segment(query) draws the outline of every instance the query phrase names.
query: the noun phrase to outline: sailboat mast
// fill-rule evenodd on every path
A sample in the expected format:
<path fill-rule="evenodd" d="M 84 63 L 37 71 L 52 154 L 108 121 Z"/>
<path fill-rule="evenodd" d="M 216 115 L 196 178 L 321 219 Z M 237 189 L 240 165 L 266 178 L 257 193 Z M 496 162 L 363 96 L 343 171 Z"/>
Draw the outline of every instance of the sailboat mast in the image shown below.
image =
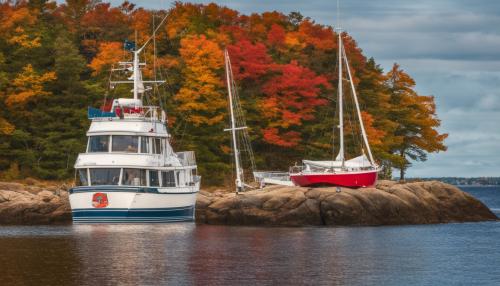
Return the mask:
<path fill-rule="evenodd" d="M 230 61 L 229 56 L 227 50 L 224 51 L 225 58 L 225 62 L 226 76 L 228 93 L 230 109 L 231 127 L 232 138 L 233 144 L 233 150 L 235 162 L 236 172 L 236 192 L 238 193 L 243 187 L 243 183 L 241 179 L 241 171 L 239 157 L 239 152 L 236 137 L 236 131 L 234 111 L 233 102 L 233 98 L 231 86 L 232 86 L 231 82 L 230 71 Z"/>
<path fill-rule="evenodd" d="M 350 69 L 348 61 L 346 54 L 344 49 L 343 53 L 343 57 L 345 62 L 351 88 L 356 108 L 361 130 L 364 143 L 367 149 L 370 161 L 372 165 L 376 165 L 375 164 L 371 151 L 369 143 L 367 137 L 362 118 L 355 88 Z"/>
<path fill-rule="evenodd" d="M 342 70 L 343 69 L 342 64 L 342 52 L 343 48 L 341 36 L 342 32 L 340 28 L 338 28 L 338 63 L 339 67 L 338 80 L 338 92 L 339 114 L 340 146 L 339 154 L 337 160 L 342 160 L 342 167 L 343 169 L 345 164 L 344 149 L 344 141 L 343 118 L 343 88 L 342 90 L 343 85 Z"/>

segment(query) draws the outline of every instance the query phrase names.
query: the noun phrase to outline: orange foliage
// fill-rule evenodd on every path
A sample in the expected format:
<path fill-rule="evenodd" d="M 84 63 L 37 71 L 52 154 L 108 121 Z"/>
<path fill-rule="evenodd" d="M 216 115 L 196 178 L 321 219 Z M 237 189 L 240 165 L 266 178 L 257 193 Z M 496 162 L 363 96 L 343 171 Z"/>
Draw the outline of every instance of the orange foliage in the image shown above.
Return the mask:
<path fill-rule="evenodd" d="M 176 2 L 174 7 L 171 11 L 169 15 L 169 19 L 167 25 L 165 25 L 168 37 L 173 38 L 178 36 L 188 29 L 191 24 L 191 18 L 197 15 L 201 15 L 201 9 L 200 5 L 190 3 L 186 3 Z"/>
<path fill-rule="evenodd" d="M 150 27 L 150 23 L 152 23 L 151 16 L 152 18 L 151 12 L 147 11 L 142 8 L 141 8 L 134 11 L 131 16 L 131 29 L 133 29 L 133 31 L 137 31 L 137 42 L 140 43 L 145 41 L 150 37 L 152 32 Z M 157 21 L 156 25 L 160 24 Z"/>
<path fill-rule="evenodd" d="M 178 111 L 188 113 L 187 120 L 198 126 L 203 124 L 212 125 L 221 122 L 224 116 L 222 111 L 226 108 L 226 100 L 222 82 L 217 73 L 223 68 L 223 55 L 222 51 L 216 43 L 203 36 L 189 36 L 181 40 L 180 54 L 184 62 L 184 67 L 182 73 L 184 77 L 184 83 L 174 98 L 179 102 Z"/>
<path fill-rule="evenodd" d="M 55 72 L 47 72 L 40 75 L 33 68 L 31 64 L 29 64 L 23 68 L 23 70 L 13 81 L 14 92 L 8 95 L 6 101 L 7 106 L 11 106 L 15 104 L 20 104 L 24 103 L 31 98 L 35 96 L 49 95 L 52 94 L 44 90 L 44 85 L 49 82 L 53 81 L 57 78 Z"/>
<path fill-rule="evenodd" d="M 374 127 L 373 128 L 374 119 L 372 115 L 364 111 L 361 111 L 361 115 L 364 125 L 367 136 L 369 140 L 370 145 L 374 146 L 375 145 L 381 145 L 382 143 L 382 139 L 386 134 L 387 133 L 382 130 L 380 130 Z"/>
<path fill-rule="evenodd" d="M 28 49 L 40 47 L 40 33 L 35 31 L 28 32 L 26 28 L 32 27 L 36 24 L 37 18 L 27 7 L 22 7 L 16 8 L 6 5 L 2 7 L 2 12 L 0 15 L 0 36 L 7 39 L 7 42 L 11 44 L 16 44 Z"/>
<path fill-rule="evenodd" d="M 0 135 L 8 135 L 12 134 L 15 129 L 14 125 L 10 124 L 8 121 L 3 118 L 0 117 Z"/>
<path fill-rule="evenodd" d="M 298 31 L 294 31 L 287 33 L 285 41 L 287 45 L 291 47 L 295 47 L 304 48 L 309 45 L 313 46 L 318 49 L 323 50 L 333 49 L 337 46 L 335 40 L 334 34 L 332 29 L 313 23 L 308 20 L 303 20 L 299 25 Z"/>
<path fill-rule="evenodd" d="M 118 62 L 123 56 L 122 43 L 118 42 L 102 42 L 99 48 L 99 52 L 89 65 L 94 71 L 93 74 L 96 75 L 100 73 L 105 69 L 109 69 L 111 65 Z"/>

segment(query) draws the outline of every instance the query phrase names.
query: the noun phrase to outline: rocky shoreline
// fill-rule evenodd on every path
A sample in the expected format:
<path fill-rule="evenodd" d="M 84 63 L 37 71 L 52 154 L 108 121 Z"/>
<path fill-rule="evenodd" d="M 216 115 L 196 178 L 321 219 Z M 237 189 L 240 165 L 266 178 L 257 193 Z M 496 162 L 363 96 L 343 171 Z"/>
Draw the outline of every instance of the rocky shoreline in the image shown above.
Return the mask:
<path fill-rule="evenodd" d="M 339 193 L 335 188 L 308 188 L 277 186 L 268 187 L 264 189 L 247 192 L 238 195 L 219 192 L 211 193 L 201 191 L 197 199 L 196 219 L 198 223 L 233 225 L 301 226 L 309 225 L 316 226 L 324 225 L 333 226 L 366 226 L 445 223 L 454 222 L 473 222 L 499 219 L 484 204 L 470 195 L 451 185 L 435 181 L 408 183 L 401 184 L 391 181 L 379 181 L 376 188 L 351 189 L 341 188 Z"/>
<path fill-rule="evenodd" d="M 199 191 L 196 207 L 196 222 L 203 224 L 286 226 L 318 226 L 322 225 L 337 226 L 397 225 L 408 224 L 426 224 L 456 222 L 473 222 L 499 219 L 485 205 L 470 195 L 451 185 L 435 181 L 400 184 L 392 181 L 379 181 L 376 188 L 354 189 L 342 188 L 339 193 L 335 188 L 308 188 L 277 186 L 271 186 L 263 189 L 246 192 L 238 195 L 224 191 L 207 192 Z M 71 224 L 71 212 L 68 199 L 68 185 L 59 185 L 27 184 L 0 182 L 0 225 Z"/>
<path fill-rule="evenodd" d="M 50 224 L 64 224 L 71 223 L 71 209 L 69 205 L 68 186 L 64 185 L 53 185 L 27 184 L 4 182 L 0 182 L 0 225 L 27 225 Z"/>

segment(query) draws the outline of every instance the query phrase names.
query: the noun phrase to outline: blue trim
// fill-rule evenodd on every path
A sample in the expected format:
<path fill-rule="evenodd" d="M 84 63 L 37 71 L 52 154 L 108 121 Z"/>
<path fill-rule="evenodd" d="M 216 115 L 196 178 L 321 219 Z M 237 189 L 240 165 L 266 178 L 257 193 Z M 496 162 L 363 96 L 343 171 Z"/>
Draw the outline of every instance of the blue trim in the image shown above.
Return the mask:
<path fill-rule="evenodd" d="M 128 209 L 124 208 L 102 209 L 92 208 L 94 209 L 76 209 L 72 210 L 73 220 L 75 222 L 90 223 L 104 222 L 104 223 L 149 222 L 160 222 L 183 221 L 193 221 L 194 217 L 194 206 L 185 206 L 187 207 L 167 208 L 154 208 Z"/>
<path fill-rule="evenodd" d="M 192 194 L 198 192 L 158 192 L 158 188 L 146 187 L 120 186 L 122 185 L 110 185 L 108 186 L 81 186 L 72 188 L 69 190 L 69 194 L 79 193 L 96 192 L 123 192 L 142 193 L 165 194 Z"/>
<path fill-rule="evenodd" d="M 88 119 L 99 118 L 109 118 L 116 117 L 116 113 L 114 112 L 106 112 L 96 108 L 90 107 L 88 107 Z"/>

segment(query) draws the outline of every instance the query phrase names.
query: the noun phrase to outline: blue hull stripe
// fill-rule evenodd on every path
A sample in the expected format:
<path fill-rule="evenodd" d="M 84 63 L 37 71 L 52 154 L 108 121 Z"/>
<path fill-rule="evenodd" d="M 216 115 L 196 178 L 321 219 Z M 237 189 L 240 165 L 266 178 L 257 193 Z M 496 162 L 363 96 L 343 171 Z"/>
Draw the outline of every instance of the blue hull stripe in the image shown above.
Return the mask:
<path fill-rule="evenodd" d="M 118 222 L 158 222 L 181 221 L 192 221 L 194 217 L 194 206 L 189 206 L 187 207 L 174 208 L 136 209 L 75 209 L 72 213 L 74 222 L 80 222 L 84 223 L 89 222 Z"/>
<path fill-rule="evenodd" d="M 173 220 L 153 221 L 145 221 L 147 220 L 141 221 L 130 221 L 126 220 L 122 221 L 112 221 L 102 220 L 96 221 L 98 220 L 86 221 L 75 221 L 72 223 L 77 224 L 95 224 L 99 223 L 112 224 L 118 224 L 127 223 L 125 224 L 146 223 L 148 224 L 153 223 L 163 223 L 182 222 L 191 222 L 195 220 L 191 219 L 188 219 L 190 220 Z"/>

